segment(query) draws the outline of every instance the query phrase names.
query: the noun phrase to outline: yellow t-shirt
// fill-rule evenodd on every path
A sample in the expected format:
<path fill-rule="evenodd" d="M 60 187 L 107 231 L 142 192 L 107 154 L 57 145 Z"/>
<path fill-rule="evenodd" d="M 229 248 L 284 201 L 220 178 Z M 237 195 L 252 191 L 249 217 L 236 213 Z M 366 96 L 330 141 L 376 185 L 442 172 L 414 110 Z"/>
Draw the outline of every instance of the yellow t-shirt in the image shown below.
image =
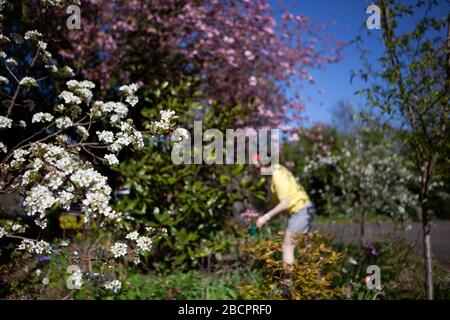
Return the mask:
<path fill-rule="evenodd" d="M 294 213 L 304 207 L 309 200 L 309 198 L 303 187 L 297 182 L 295 178 L 290 171 L 281 165 L 277 164 L 274 168 L 272 175 L 271 189 L 272 195 L 276 196 L 279 202 L 282 199 L 287 198 L 289 202 L 289 207 L 288 209 L 289 213 Z"/>

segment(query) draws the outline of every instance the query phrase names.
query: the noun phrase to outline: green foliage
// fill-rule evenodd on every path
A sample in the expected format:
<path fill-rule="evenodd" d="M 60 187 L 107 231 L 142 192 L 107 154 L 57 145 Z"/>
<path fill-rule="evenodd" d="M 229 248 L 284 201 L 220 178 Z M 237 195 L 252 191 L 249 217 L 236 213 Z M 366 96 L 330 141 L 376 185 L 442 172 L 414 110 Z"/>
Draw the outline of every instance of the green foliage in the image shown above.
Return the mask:
<path fill-rule="evenodd" d="M 214 168 L 205 166 L 185 165 L 177 166 L 171 163 L 170 157 L 166 152 L 158 151 L 157 146 L 147 148 L 137 157 L 126 162 L 118 168 L 125 186 L 130 190 L 131 194 L 121 198 L 117 207 L 120 211 L 127 212 L 140 224 L 156 227 L 165 227 L 168 231 L 168 237 L 155 248 L 154 261 L 157 267 L 169 266 L 176 267 L 186 267 L 210 262 L 210 259 L 220 260 L 223 252 L 228 246 L 222 232 L 224 220 L 231 215 L 233 203 L 246 197 L 251 197 L 261 189 L 263 182 L 254 185 L 241 166 L 229 171 L 224 168 Z"/>
<path fill-rule="evenodd" d="M 437 277 L 436 276 L 435 286 L 434 291 L 435 289 L 435 299 L 440 300 L 450 300 L 450 277 L 449 273 L 442 270 L 437 270 L 439 271 Z"/>
<path fill-rule="evenodd" d="M 423 235 L 425 246 L 424 262 L 427 266 L 426 271 L 427 299 L 433 299 L 433 284 L 430 237 L 429 198 L 431 184 L 443 178 L 436 175 L 436 169 L 448 171 L 448 163 L 444 158 L 448 153 L 449 118 L 450 108 L 450 45 L 448 29 L 450 22 L 450 15 L 437 15 L 432 12 L 439 6 L 438 1 L 419 1 L 412 5 L 393 0 L 379 0 L 378 4 L 381 11 L 381 32 L 384 49 L 382 54 L 378 59 L 377 69 L 361 70 L 361 77 L 366 81 L 370 78 L 370 86 L 359 92 L 365 95 L 370 106 L 376 108 L 380 111 L 384 127 L 389 129 L 402 141 L 415 165 L 416 172 L 420 177 L 419 197 L 424 231 Z M 413 16 L 417 16 L 413 27 L 403 28 L 403 24 Z"/>
<path fill-rule="evenodd" d="M 124 288 L 119 295 L 114 298 L 119 299 L 174 299 L 178 300 L 183 299 L 202 299 L 223 300 L 236 299 L 240 296 L 237 288 L 239 283 L 246 274 L 237 272 L 227 273 L 204 274 L 198 271 L 191 271 L 184 273 L 178 271 L 171 274 L 158 274 L 160 275 L 149 274 L 143 275 L 139 274 L 135 274 L 128 277 Z"/>
<path fill-rule="evenodd" d="M 264 199 L 262 192 L 264 180 L 254 183 L 242 165 L 231 166 L 177 165 L 172 164 L 169 139 L 156 138 L 148 142 L 148 146 L 125 161 L 116 169 L 117 179 L 131 194 L 119 197 L 117 209 L 128 213 L 135 222 L 144 226 L 163 227 L 168 230 L 168 236 L 155 246 L 152 264 L 159 269 L 167 267 L 186 268 L 193 266 L 205 265 L 209 268 L 212 262 L 220 260 L 224 251 L 229 245 L 222 233 L 224 219 L 231 216 L 233 204 L 237 201 L 248 202 L 256 198 Z M 141 110 L 144 119 L 154 118 L 159 109 L 169 108 L 182 115 L 179 121 L 182 126 L 189 129 L 200 107 L 196 100 L 196 93 L 191 90 L 192 83 L 188 81 L 181 81 L 177 84 L 156 84 L 154 90 L 145 92 L 146 99 L 154 108 L 145 108 Z M 146 119 L 142 124 L 146 125 Z"/>
<path fill-rule="evenodd" d="M 36 289 L 34 287 L 35 282 L 30 281 L 28 265 L 26 267 L 27 259 L 24 254 L 17 252 L 12 253 L 7 261 L 3 261 L 0 265 L 0 299 L 12 298 L 17 299 L 24 298 L 30 298 L 36 293 Z M 5 250 L 1 250 L 2 260 L 4 259 L 3 255 Z M 24 295 L 25 291 L 29 294 Z"/>
<path fill-rule="evenodd" d="M 448 178 L 449 129 L 450 67 L 448 58 L 450 51 L 448 36 L 448 15 L 440 16 L 433 13 L 438 5 L 437 1 L 419 1 L 414 4 L 406 4 L 399 1 L 388 0 L 379 2 L 383 17 L 381 38 L 385 49 L 383 55 L 378 58 L 378 64 L 370 64 L 377 67 L 363 68 L 359 73 L 364 80 L 371 79 L 369 87 L 358 92 L 366 97 L 371 108 L 376 108 L 378 115 L 378 122 L 394 136 L 399 139 L 407 150 L 406 154 L 414 163 L 416 172 L 421 178 L 420 194 L 423 210 L 422 215 L 426 218 L 428 214 L 429 193 L 433 182 Z M 418 16 L 413 27 L 403 28 L 403 24 L 413 16 Z M 363 55 L 364 66 L 368 66 L 367 56 Z"/>
<path fill-rule="evenodd" d="M 340 280 L 341 283 L 345 285 L 345 292 L 348 299 L 374 299 L 378 298 L 387 299 L 397 299 L 408 293 L 409 298 L 420 296 L 424 292 L 418 292 L 414 286 L 410 286 L 420 277 L 417 273 L 420 260 L 417 256 L 414 245 L 402 238 L 395 237 L 392 235 L 385 240 L 380 242 L 376 242 L 364 248 L 357 245 L 347 245 L 341 244 L 335 245 L 336 250 L 343 251 L 349 257 L 350 257 Z M 380 290 L 368 289 L 364 280 L 367 275 L 367 267 L 371 265 L 376 265 L 380 267 L 381 283 L 382 288 Z M 406 291 L 406 285 L 410 287 Z"/>
<path fill-rule="evenodd" d="M 340 279 L 339 283 L 345 286 L 345 294 L 348 299 L 382 299 L 386 300 L 409 299 L 425 299 L 425 289 L 422 283 L 422 279 L 425 272 L 422 258 L 415 245 L 393 231 L 392 233 L 386 235 L 384 240 L 375 242 L 364 248 L 357 245 L 347 244 L 335 244 L 333 247 L 352 259 L 352 263 L 347 263 Z M 435 299 L 448 299 L 449 289 L 448 285 L 450 280 L 448 270 L 446 271 L 438 263 L 433 270 L 436 274 L 435 283 Z M 380 267 L 381 277 L 381 290 L 374 290 L 368 289 L 365 282 L 363 281 L 366 276 L 366 268 L 371 265 L 376 265 Z"/>

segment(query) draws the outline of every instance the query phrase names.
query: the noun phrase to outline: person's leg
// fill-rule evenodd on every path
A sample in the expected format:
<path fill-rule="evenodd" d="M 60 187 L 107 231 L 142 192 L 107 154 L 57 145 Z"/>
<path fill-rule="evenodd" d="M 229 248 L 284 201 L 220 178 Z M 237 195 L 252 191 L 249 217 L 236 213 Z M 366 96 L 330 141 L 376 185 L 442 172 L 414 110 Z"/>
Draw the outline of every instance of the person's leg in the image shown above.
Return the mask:
<path fill-rule="evenodd" d="M 294 254 L 296 245 L 296 241 L 295 237 L 296 233 L 290 231 L 286 231 L 285 233 L 284 240 L 282 245 L 282 249 L 283 265 L 285 270 L 286 270 L 290 269 L 293 265 L 295 260 Z"/>
<path fill-rule="evenodd" d="M 294 265 L 295 259 L 294 255 L 296 243 L 295 238 L 296 233 L 286 230 L 282 246 L 283 270 L 282 275 L 280 279 L 280 287 L 282 291 L 282 294 L 285 299 L 292 299 L 293 295 L 295 291 L 292 276 Z"/>
<path fill-rule="evenodd" d="M 305 207 L 299 211 L 299 213 L 295 214 L 289 219 L 282 246 L 283 266 L 284 271 L 280 280 L 280 284 L 283 291 L 283 296 L 287 299 L 291 299 L 295 292 L 294 283 L 292 277 L 292 272 L 294 271 L 295 255 L 295 251 L 297 243 L 297 238 L 299 234 L 303 234 L 309 232 L 311 224 L 311 219 L 312 215 L 310 215 Z"/>
<path fill-rule="evenodd" d="M 283 261 L 285 269 L 294 265 L 295 259 L 294 254 L 297 242 L 296 237 L 300 234 L 304 234 L 309 232 L 311 228 L 311 224 L 314 213 L 314 207 L 310 204 L 309 204 L 303 208 L 296 214 L 295 214 L 289 219 L 283 242 L 282 249 L 283 257 Z"/>

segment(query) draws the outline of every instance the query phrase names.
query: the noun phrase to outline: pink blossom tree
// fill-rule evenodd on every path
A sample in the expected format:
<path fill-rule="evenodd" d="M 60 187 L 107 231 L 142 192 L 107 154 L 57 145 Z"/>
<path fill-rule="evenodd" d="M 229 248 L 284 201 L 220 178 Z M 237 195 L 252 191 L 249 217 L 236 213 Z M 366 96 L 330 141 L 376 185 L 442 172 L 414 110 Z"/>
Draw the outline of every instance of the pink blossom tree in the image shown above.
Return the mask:
<path fill-rule="evenodd" d="M 295 83 L 314 82 L 310 69 L 339 60 L 342 43 L 325 34 L 326 24 L 310 21 L 307 16 L 293 14 L 285 10 L 283 4 L 279 5 L 280 18 L 268 1 L 231 0 L 227 1 L 133 0 L 118 1 L 100 0 L 89 0 L 82 4 L 82 30 L 67 31 L 67 42 L 61 46 L 59 52 L 62 57 L 72 60 L 87 79 L 100 83 L 103 89 L 109 89 L 121 82 L 136 82 L 151 83 L 154 79 L 175 82 L 186 75 L 200 79 L 203 105 L 211 107 L 216 100 L 215 108 L 220 112 L 237 105 L 241 107 L 242 112 L 237 125 L 266 125 L 277 126 L 284 122 L 296 121 L 300 119 L 304 106 L 298 95 L 287 96 L 286 89 Z"/>

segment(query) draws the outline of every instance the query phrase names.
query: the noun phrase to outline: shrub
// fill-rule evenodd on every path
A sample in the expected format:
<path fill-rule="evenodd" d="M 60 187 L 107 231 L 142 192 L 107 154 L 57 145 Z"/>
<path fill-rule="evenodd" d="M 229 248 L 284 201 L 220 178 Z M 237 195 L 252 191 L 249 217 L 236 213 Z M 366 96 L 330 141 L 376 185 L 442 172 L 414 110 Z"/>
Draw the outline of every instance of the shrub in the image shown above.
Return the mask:
<path fill-rule="evenodd" d="M 331 299 L 343 296 L 343 287 L 335 285 L 340 275 L 344 261 L 345 255 L 331 248 L 331 235 L 314 232 L 308 234 L 299 236 L 296 255 L 297 259 L 291 275 L 294 287 L 293 299 Z M 278 283 L 283 274 L 283 266 L 281 250 L 282 238 L 282 233 L 280 233 L 272 239 L 261 242 L 249 247 L 247 252 L 253 261 L 253 265 L 261 270 L 262 281 L 256 286 L 242 285 L 243 297 L 253 299 L 282 299 L 282 290 L 280 290 Z"/>

